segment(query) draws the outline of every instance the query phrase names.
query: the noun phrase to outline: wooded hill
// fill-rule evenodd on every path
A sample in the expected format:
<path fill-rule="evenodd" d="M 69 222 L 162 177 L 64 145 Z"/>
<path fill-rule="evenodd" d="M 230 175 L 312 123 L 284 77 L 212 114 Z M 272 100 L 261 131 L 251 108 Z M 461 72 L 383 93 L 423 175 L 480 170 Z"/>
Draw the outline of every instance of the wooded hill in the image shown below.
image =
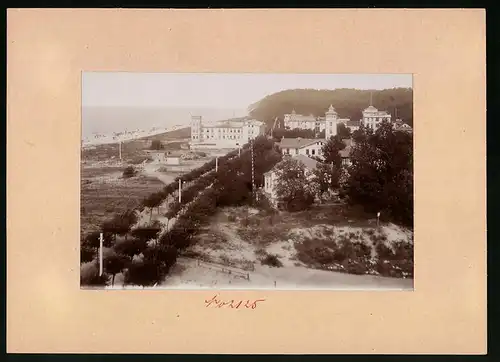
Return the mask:
<path fill-rule="evenodd" d="M 413 127 L 413 90 L 409 88 L 394 88 L 382 90 L 339 89 L 329 90 L 305 89 L 293 89 L 281 91 L 267 96 L 248 107 L 249 115 L 254 118 L 265 122 L 271 127 L 276 116 L 282 122 L 284 115 L 295 109 L 296 113 L 305 115 L 324 116 L 331 103 L 341 118 L 348 118 L 359 121 L 362 117 L 362 111 L 370 105 L 370 93 L 372 93 L 372 105 L 378 109 L 389 112 L 395 120 L 397 111 L 397 118 L 401 118 L 406 123 Z"/>

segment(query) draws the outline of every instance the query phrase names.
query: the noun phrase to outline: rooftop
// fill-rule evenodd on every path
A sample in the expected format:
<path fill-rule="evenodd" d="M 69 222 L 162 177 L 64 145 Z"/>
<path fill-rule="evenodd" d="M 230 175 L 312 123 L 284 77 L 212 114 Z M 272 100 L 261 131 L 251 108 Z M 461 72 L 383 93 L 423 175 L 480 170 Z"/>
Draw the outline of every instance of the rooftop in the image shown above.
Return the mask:
<path fill-rule="evenodd" d="M 282 138 L 280 144 L 279 142 L 279 147 L 282 148 L 301 148 L 314 144 L 318 142 L 324 141 L 323 139 L 319 139 L 297 138 Z"/>
<path fill-rule="evenodd" d="M 317 167 L 318 161 L 304 155 L 295 155 L 291 157 L 298 160 L 302 163 L 303 163 L 306 168 L 310 170 L 314 170 Z"/>
<path fill-rule="evenodd" d="M 318 161 L 315 160 L 304 155 L 295 155 L 293 156 L 286 156 L 297 160 L 301 163 L 308 169 L 312 171 L 313 170 L 317 167 Z M 277 164 L 269 171 L 264 174 L 269 174 L 273 172 L 276 168 L 282 161 Z"/>

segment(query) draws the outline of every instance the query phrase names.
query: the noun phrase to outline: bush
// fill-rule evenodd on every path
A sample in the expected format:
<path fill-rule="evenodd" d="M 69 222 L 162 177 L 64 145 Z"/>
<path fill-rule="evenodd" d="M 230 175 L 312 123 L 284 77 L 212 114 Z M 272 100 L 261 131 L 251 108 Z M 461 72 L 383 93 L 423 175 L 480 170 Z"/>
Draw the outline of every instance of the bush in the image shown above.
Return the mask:
<path fill-rule="evenodd" d="M 152 286 L 160 281 L 162 276 L 159 268 L 152 260 L 144 258 L 142 261 L 135 261 L 130 264 L 125 274 L 125 284 L 139 285 L 144 286 Z"/>
<path fill-rule="evenodd" d="M 355 274 L 360 275 L 365 274 L 368 270 L 368 268 L 365 262 L 358 260 L 354 259 L 356 260 L 350 260 L 347 264 L 347 266 L 346 271 L 351 274 Z"/>
<path fill-rule="evenodd" d="M 122 254 L 127 256 L 131 258 L 142 253 L 147 247 L 147 240 L 143 239 L 133 238 L 128 239 L 115 244 L 114 249 L 117 254 Z"/>
<path fill-rule="evenodd" d="M 277 256 L 277 255 L 268 254 L 261 260 L 261 264 L 263 265 L 267 265 L 271 267 L 282 267 L 283 265 L 283 264 L 279 259 Z"/>
<path fill-rule="evenodd" d="M 127 166 L 123 172 L 123 178 L 129 178 L 135 176 L 136 172 L 135 168 L 132 166 Z"/>
<path fill-rule="evenodd" d="M 80 263 L 84 263 L 92 261 L 95 255 L 95 250 L 86 246 L 81 246 L 80 251 L 81 260 Z"/>
<path fill-rule="evenodd" d="M 109 284 L 109 276 L 105 273 L 101 276 L 99 276 L 99 267 L 96 260 L 94 260 L 91 262 L 85 263 L 81 265 L 80 272 L 80 282 L 82 286 L 105 286 Z"/>

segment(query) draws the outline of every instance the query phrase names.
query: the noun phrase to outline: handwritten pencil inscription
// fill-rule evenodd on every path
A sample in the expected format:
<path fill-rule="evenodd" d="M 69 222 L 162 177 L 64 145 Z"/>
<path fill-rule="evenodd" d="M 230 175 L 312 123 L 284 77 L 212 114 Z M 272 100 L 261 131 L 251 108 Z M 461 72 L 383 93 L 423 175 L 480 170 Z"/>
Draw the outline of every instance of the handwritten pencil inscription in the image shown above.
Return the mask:
<path fill-rule="evenodd" d="M 223 308 L 223 307 L 235 309 L 256 309 L 259 302 L 264 302 L 266 299 L 244 300 L 235 300 L 233 299 L 229 300 L 225 300 L 221 299 L 218 295 L 216 295 L 210 299 L 205 300 L 205 306 L 215 308 Z"/>

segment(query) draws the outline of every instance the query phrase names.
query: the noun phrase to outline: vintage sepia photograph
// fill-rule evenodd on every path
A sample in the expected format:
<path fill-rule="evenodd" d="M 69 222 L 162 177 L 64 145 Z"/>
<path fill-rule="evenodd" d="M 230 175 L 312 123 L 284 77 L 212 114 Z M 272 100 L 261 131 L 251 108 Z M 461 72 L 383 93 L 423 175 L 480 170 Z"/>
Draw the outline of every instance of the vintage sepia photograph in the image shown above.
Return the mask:
<path fill-rule="evenodd" d="M 414 211 L 413 138 L 413 79 L 411 74 L 322 74 L 82 72 L 82 100 L 80 238 L 80 288 L 99 289 L 234 289 L 315 290 L 413 290 L 414 248 L 413 215 Z"/>

